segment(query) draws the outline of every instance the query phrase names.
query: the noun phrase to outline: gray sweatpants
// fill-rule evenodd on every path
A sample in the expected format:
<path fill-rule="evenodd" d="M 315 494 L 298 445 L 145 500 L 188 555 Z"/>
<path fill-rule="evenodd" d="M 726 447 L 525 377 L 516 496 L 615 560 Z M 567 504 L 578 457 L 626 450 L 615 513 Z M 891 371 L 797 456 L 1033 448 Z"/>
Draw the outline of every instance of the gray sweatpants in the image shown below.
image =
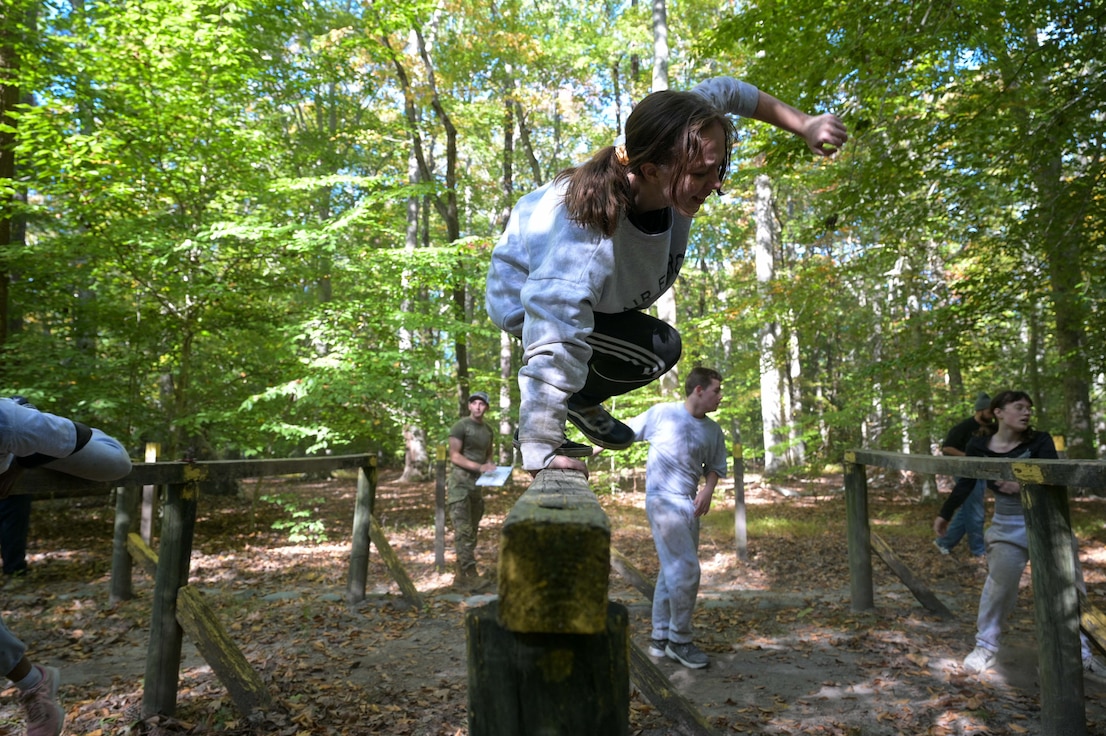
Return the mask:
<path fill-rule="evenodd" d="M 993 652 L 998 652 L 1003 625 L 1015 607 L 1018 595 L 1020 579 L 1029 559 L 1027 535 L 1024 516 L 995 514 L 985 534 L 987 549 L 988 575 L 981 594 L 977 620 L 976 646 L 981 647 Z M 1078 557 L 1078 546 L 1073 537 L 1074 559 L 1077 587 L 1085 593 L 1085 585 Z M 1082 658 L 1086 659 L 1093 652 L 1085 635 L 1080 631 Z"/>
<path fill-rule="evenodd" d="M 694 498 L 680 494 L 649 493 L 646 497 L 646 508 L 660 564 L 654 594 L 652 610 L 652 639 L 670 640 L 674 643 L 692 642 L 692 615 L 695 605 L 700 579 L 700 565 L 698 557 L 699 520 L 694 513 Z"/>

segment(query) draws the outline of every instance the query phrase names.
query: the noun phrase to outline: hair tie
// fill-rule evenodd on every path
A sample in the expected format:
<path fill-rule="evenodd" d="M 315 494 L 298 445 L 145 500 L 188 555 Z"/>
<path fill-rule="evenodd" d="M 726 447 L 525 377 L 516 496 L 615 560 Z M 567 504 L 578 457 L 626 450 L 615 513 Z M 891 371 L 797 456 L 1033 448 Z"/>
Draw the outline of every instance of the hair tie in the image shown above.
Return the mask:
<path fill-rule="evenodd" d="M 626 166 L 629 164 L 629 159 L 625 145 L 619 144 L 614 147 L 615 156 L 619 164 Z"/>

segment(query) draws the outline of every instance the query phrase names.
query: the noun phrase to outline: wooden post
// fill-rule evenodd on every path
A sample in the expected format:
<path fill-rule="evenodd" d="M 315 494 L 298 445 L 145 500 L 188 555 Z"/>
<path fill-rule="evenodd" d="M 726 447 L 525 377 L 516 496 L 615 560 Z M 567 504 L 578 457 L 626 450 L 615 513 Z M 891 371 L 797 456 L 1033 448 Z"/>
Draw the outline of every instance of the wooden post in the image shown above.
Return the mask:
<path fill-rule="evenodd" d="M 738 559 L 745 562 L 748 558 L 747 539 L 746 508 L 743 465 L 743 449 L 740 442 L 735 442 L 733 448 L 733 477 L 735 500 L 734 516 L 736 549 Z"/>
<path fill-rule="evenodd" d="M 439 446 L 437 450 L 435 497 L 435 568 L 441 574 L 446 571 L 445 552 L 445 504 L 447 455 L 445 446 Z"/>
<path fill-rule="evenodd" d="M 513 632 L 595 634 L 607 629 L 607 597 L 610 569 L 610 531 L 608 519 L 587 484 L 586 476 L 579 471 L 543 470 L 534 480 L 509 513 L 502 526 L 498 571 L 499 612 L 501 625 Z"/>
<path fill-rule="evenodd" d="M 169 485 L 162 518 L 161 539 L 158 557 L 159 561 L 156 575 L 150 637 L 147 654 L 142 713 L 144 718 L 154 715 L 172 716 L 175 712 L 183 633 L 176 617 L 178 588 L 187 585 L 199 491 L 199 481 L 205 473 L 204 468 L 196 468 L 190 482 Z"/>
<path fill-rule="evenodd" d="M 374 508 L 377 475 L 376 458 L 369 458 L 369 465 L 359 468 L 358 480 L 353 525 L 350 565 L 347 586 L 347 600 L 351 603 L 358 603 L 365 599 L 370 548 L 371 521 Z"/>
<path fill-rule="evenodd" d="M 137 488 L 124 486 L 117 489 L 113 542 L 112 565 L 109 600 L 112 604 L 133 598 L 133 562 L 127 547 L 128 536 L 138 523 L 136 517 L 138 497 Z"/>
<path fill-rule="evenodd" d="M 587 484 L 586 476 L 579 471 L 543 470 L 507 515 L 501 533 L 498 576 L 499 600 L 467 612 L 469 736 L 498 736 L 502 734 L 537 734 L 583 736 L 625 736 L 629 730 L 629 654 L 628 613 L 624 607 L 607 601 L 610 566 L 610 531 L 608 519 Z"/>
<path fill-rule="evenodd" d="M 1013 472 L 1024 480 L 1021 493 L 1027 530 L 1040 665 L 1042 734 L 1046 736 L 1083 736 L 1087 733 L 1079 627 L 1080 618 L 1074 546 L 1066 487 L 1035 485 L 1032 480 L 1040 480 L 1040 471 L 1031 465 L 1014 463 Z"/>
<path fill-rule="evenodd" d="M 158 485 L 142 485 L 142 494 L 140 534 L 144 542 L 148 545 L 152 545 L 152 537 L 153 521 L 156 516 L 158 497 Z M 160 443 L 147 442 L 145 450 L 145 463 L 156 463 L 160 449 Z"/>
<path fill-rule="evenodd" d="M 851 451 L 845 453 L 845 472 L 844 477 L 847 523 L 847 534 L 852 610 L 861 611 L 874 608 L 874 596 L 872 575 L 870 530 L 867 501 L 866 467 L 855 462 L 855 454 Z"/>
<path fill-rule="evenodd" d="M 468 722 L 470 736 L 501 736 L 505 734 L 559 736 L 626 736 L 629 732 L 629 642 L 627 609 L 620 604 L 608 603 L 603 631 L 593 634 L 515 633 L 498 624 L 500 602 L 494 601 L 466 612 L 468 667 Z"/>

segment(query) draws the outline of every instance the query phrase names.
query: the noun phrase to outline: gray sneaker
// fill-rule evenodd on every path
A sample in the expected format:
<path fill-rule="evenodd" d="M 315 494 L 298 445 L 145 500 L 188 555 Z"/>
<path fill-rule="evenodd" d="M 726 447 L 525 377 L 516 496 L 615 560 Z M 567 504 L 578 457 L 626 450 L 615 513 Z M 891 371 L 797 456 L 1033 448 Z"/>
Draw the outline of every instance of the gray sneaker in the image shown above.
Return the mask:
<path fill-rule="evenodd" d="M 20 697 L 26 720 L 26 736 L 57 736 L 61 733 L 65 718 L 65 711 L 58 703 L 57 694 L 59 682 L 59 670 L 54 667 L 44 667 L 37 664 L 33 666 L 42 672 L 43 679 L 38 685 L 24 693 Z"/>
<path fill-rule="evenodd" d="M 710 658 L 691 642 L 679 643 L 669 641 L 665 649 L 666 656 L 689 668 L 696 669 L 707 667 Z"/>
<path fill-rule="evenodd" d="M 666 648 L 668 644 L 667 639 L 650 639 L 648 650 L 649 654 L 654 657 L 662 657 L 666 656 Z"/>

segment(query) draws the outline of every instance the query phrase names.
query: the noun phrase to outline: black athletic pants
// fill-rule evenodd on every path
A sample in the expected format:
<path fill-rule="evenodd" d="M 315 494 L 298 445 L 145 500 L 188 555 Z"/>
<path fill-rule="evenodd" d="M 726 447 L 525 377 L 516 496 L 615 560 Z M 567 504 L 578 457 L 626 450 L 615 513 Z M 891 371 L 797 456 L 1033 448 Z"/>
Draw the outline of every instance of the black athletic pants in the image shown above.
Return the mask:
<path fill-rule="evenodd" d="M 681 356 L 682 345 L 679 333 L 669 325 L 641 311 L 633 310 L 615 314 L 594 313 L 595 327 L 587 340 L 593 351 L 588 367 L 589 371 L 584 387 L 571 399 L 572 403 L 581 406 L 591 406 L 599 404 L 611 397 L 623 394 L 651 383 L 675 366 Z"/>

